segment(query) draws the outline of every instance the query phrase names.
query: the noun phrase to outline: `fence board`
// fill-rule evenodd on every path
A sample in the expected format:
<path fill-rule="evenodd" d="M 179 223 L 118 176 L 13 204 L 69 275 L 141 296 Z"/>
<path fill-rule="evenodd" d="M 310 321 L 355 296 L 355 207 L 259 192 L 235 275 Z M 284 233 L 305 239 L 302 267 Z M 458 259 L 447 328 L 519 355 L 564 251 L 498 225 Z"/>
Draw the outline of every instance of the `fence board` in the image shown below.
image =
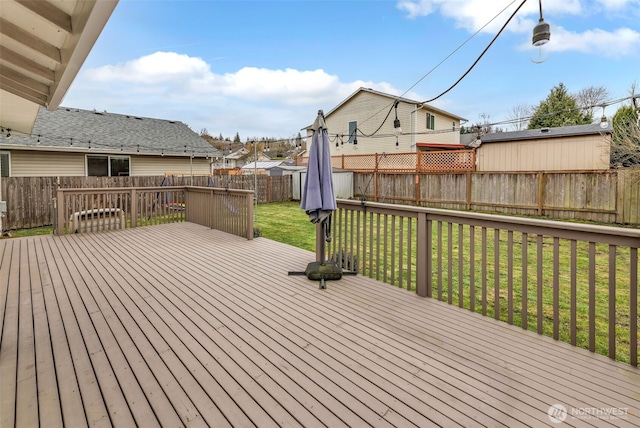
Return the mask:
<path fill-rule="evenodd" d="M 398 174 L 366 172 L 354 172 L 354 197 L 365 195 L 368 201 L 380 201 L 461 210 L 470 209 L 480 211 L 497 212 L 512 215 L 541 215 L 558 219 L 574 219 L 610 223 L 640 224 L 640 181 L 625 178 L 626 171 L 573 171 L 555 172 L 508 172 L 490 173 L 484 172 L 413 174 Z"/>

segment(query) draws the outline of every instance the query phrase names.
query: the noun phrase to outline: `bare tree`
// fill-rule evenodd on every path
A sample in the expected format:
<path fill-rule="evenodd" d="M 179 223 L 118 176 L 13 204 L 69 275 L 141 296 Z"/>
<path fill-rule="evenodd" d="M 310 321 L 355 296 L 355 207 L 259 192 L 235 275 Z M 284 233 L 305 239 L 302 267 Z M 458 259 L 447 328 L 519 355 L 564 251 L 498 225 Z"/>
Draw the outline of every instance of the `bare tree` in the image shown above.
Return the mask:
<path fill-rule="evenodd" d="M 531 115 L 533 110 L 531 106 L 524 104 L 518 104 L 513 106 L 509 113 L 509 120 L 511 124 L 512 129 L 516 131 L 527 129 L 529 118 Z"/>
<path fill-rule="evenodd" d="M 609 90 L 602 86 L 597 87 L 591 86 L 582 89 L 572 97 L 576 100 L 576 104 L 581 108 L 593 119 L 597 107 L 603 105 L 606 100 L 610 98 Z"/>

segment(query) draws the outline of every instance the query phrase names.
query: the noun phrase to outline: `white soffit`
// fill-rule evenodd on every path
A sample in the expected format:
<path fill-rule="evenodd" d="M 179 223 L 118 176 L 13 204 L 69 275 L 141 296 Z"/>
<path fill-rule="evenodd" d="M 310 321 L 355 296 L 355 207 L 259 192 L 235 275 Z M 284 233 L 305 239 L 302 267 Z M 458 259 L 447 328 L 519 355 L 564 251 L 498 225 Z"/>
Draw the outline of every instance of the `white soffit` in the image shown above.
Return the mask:
<path fill-rule="evenodd" d="M 38 106 L 45 106 L 50 110 L 54 110 L 58 107 L 116 6 L 117 0 L 0 0 L 0 124 L 16 133 L 31 133 L 38 110 Z"/>

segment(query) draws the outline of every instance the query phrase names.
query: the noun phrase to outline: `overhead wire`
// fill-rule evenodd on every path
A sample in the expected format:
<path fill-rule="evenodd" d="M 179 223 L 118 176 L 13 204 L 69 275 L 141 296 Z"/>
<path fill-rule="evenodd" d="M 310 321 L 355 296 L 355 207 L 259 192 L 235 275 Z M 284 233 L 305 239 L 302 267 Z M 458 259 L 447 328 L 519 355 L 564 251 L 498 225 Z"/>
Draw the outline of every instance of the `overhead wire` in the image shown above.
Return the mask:
<path fill-rule="evenodd" d="M 456 53 L 483 30 L 515 3 L 518 0 L 513 0 L 470 36 L 443 59 L 420 78 L 400 95 L 390 103 L 392 107 L 395 102 L 406 95 L 406 94 Z M 429 101 L 425 101 L 421 104 L 425 104 L 439 98 L 448 92 L 460 82 L 475 66 L 500 34 L 527 0 L 523 0 L 522 2 L 503 26 L 498 34 L 493 39 L 489 45 L 488 45 L 474 63 L 457 82 L 444 92 Z M 386 108 L 385 106 L 363 121 L 361 123 L 366 123 Z M 389 115 L 387 115 L 374 134 L 383 126 Z M 367 136 L 361 129 L 357 128 L 363 136 Z"/>

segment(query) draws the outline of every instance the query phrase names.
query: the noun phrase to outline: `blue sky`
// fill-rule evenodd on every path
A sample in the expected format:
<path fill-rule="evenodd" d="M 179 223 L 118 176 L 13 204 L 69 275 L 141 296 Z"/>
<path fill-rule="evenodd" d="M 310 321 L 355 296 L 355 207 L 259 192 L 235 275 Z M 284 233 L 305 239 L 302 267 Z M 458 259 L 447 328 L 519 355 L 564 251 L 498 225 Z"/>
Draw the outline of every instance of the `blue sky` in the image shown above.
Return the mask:
<path fill-rule="evenodd" d="M 237 131 L 243 141 L 256 137 L 288 138 L 313 122 L 318 109 L 329 111 L 361 86 L 421 101 L 433 98 L 449 87 L 466 71 L 522 0 L 467 0 L 237 1 L 201 0 L 161 1 L 121 0 L 63 101 L 63 106 L 182 121 L 198 132 L 204 128 L 211 134 L 233 137 Z M 481 114 L 493 123 L 509 119 L 516 105 L 536 105 L 546 98 L 552 88 L 562 82 L 571 93 L 592 86 L 605 86 L 613 101 L 627 96 L 634 81 L 640 89 L 640 0 L 542 0 L 544 18 L 551 26 L 551 41 L 540 50 L 531 46 L 531 33 L 538 19 L 538 1 L 528 0 L 475 68 L 453 90 L 430 104 L 470 120 L 469 124 L 481 122 Z M 607 106 L 606 113 L 610 117 L 621 104 Z M 484 26 L 478 34 L 457 48 Z M 455 49 L 456 53 L 440 65 Z M 540 65 L 533 60 L 544 58 Z"/>

